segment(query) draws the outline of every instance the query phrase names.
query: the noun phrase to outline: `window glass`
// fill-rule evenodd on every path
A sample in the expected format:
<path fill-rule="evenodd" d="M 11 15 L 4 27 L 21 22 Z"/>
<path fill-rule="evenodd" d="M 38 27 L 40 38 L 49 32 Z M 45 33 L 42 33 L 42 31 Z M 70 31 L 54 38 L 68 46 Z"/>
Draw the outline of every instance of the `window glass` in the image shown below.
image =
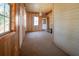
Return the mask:
<path fill-rule="evenodd" d="M 3 15 L 4 15 L 4 4 L 2 3 L 0 3 L 0 14 Z"/>
<path fill-rule="evenodd" d="M 10 31 L 10 8 L 9 4 L 5 3 L 0 3 L 0 34 L 3 33 Z"/>
<path fill-rule="evenodd" d="M 10 8 L 8 4 L 5 4 L 5 16 L 9 17 L 10 13 Z"/>
<path fill-rule="evenodd" d="M 5 17 L 5 32 L 6 32 L 10 30 L 9 26 L 10 28 L 9 24 L 10 26 L 10 22 L 9 18 Z"/>
<path fill-rule="evenodd" d="M 0 16 L 0 33 L 3 33 L 4 31 L 4 19 L 3 21 L 4 17 L 2 16 Z"/>
<path fill-rule="evenodd" d="M 34 16 L 34 25 L 38 25 L 38 17 Z"/>

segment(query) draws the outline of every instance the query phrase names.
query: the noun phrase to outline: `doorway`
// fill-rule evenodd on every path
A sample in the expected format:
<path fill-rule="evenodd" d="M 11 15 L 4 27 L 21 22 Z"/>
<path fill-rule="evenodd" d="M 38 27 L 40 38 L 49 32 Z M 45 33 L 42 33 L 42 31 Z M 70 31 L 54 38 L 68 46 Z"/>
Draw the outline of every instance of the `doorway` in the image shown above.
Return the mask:
<path fill-rule="evenodd" d="M 43 31 L 47 31 L 47 19 L 46 18 L 42 18 L 42 29 Z"/>

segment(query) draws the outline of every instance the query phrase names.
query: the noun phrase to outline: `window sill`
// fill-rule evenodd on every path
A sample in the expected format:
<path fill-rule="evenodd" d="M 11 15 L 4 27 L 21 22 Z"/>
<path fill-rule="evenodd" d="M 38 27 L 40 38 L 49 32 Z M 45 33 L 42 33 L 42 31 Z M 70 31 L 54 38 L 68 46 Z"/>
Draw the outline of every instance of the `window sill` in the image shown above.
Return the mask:
<path fill-rule="evenodd" d="M 8 36 L 8 35 L 11 36 L 16 33 L 14 32 L 8 31 L 10 32 L 3 33 L 5 34 L 0 35 L 0 39 L 2 39 Z"/>
<path fill-rule="evenodd" d="M 13 32 L 10 31 L 0 34 L 0 37 L 2 37 L 10 33 L 11 33 Z"/>

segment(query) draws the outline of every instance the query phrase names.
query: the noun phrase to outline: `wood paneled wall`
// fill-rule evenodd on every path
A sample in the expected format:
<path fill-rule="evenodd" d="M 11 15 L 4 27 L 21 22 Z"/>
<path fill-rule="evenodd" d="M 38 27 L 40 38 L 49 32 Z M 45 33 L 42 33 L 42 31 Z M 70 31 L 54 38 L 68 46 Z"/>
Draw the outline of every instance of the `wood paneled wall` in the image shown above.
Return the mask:
<path fill-rule="evenodd" d="M 1 55 L 4 56 L 17 55 L 18 55 L 17 49 L 18 51 L 17 43 L 15 42 L 17 38 L 16 37 L 16 33 L 14 32 L 10 32 L 12 33 L 9 33 L 5 35 L 0 37 L 0 57 Z"/>
<path fill-rule="evenodd" d="M 35 31 L 34 29 L 33 22 L 33 18 L 34 16 L 38 16 L 39 17 L 39 21 L 38 30 L 37 31 L 41 31 L 42 29 L 42 16 L 39 16 L 39 13 L 29 12 L 27 12 L 27 18 L 26 16 L 27 20 L 26 19 L 27 23 L 26 22 L 27 26 L 27 29 L 26 27 L 27 32 L 31 32 Z"/>
<path fill-rule="evenodd" d="M 46 14 L 48 22 L 48 29 L 52 28 L 53 26 L 53 11 L 50 11 L 50 12 Z"/>
<path fill-rule="evenodd" d="M 42 16 L 39 16 L 39 20 L 38 31 L 42 31 Z"/>
<path fill-rule="evenodd" d="M 10 12 L 12 13 L 10 14 L 11 16 L 11 20 L 10 18 L 11 24 L 10 23 L 11 27 L 11 32 L 8 33 L 2 36 L 0 36 L 0 55 L 5 56 L 9 56 L 14 55 L 12 56 L 17 55 L 19 55 L 19 46 L 18 33 L 18 26 L 16 26 L 16 4 L 14 3 L 9 5 L 11 6 L 11 10 Z M 17 29 L 16 30 L 16 28 L 17 28 Z"/>
<path fill-rule="evenodd" d="M 11 10 L 10 11 L 11 17 L 10 15 L 11 19 L 11 31 L 16 31 L 16 4 L 14 3 L 15 4 L 10 4 L 11 9 L 10 7 Z"/>

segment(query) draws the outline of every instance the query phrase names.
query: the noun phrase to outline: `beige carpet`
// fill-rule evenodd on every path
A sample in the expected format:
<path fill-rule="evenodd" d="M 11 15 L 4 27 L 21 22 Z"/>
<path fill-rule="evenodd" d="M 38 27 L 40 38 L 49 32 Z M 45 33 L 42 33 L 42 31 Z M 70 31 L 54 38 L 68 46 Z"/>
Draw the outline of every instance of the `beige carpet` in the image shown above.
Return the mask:
<path fill-rule="evenodd" d="M 56 47 L 54 43 L 53 42 L 53 35 L 49 34 L 51 33 L 45 32 L 31 32 L 26 34 L 26 38 L 24 39 L 23 44 L 21 50 L 22 50 L 21 53 L 22 56 L 66 56 L 67 54 L 63 52 L 63 51 Z"/>

